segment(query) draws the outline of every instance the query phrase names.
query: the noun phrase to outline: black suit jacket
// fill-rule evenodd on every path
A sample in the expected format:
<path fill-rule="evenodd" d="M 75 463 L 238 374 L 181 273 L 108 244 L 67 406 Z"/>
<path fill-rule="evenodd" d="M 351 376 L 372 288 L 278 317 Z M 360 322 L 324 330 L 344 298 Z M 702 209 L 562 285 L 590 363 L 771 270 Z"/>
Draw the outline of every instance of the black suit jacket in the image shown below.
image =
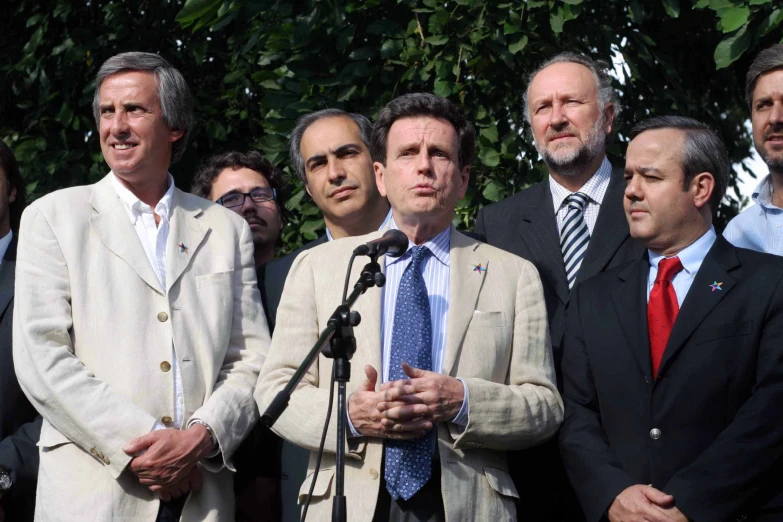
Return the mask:
<path fill-rule="evenodd" d="M 476 231 L 490 244 L 520 256 L 534 263 L 542 279 L 559 388 L 562 382 L 560 367 L 562 338 L 565 328 L 565 311 L 570 295 L 564 266 L 549 180 L 546 179 L 500 202 L 482 208 L 477 215 Z M 556 440 L 552 439 L 536 448 L 509 453 L 509 468 L 520 495 L 520 505 L 525 507 L 526 519 L 532 522 L 574 522 L 584 519 L 569 483 L 560 458 Z M 643 246 L 631 238 L 623 207 L 625 184 L 622 169 L 614 169 L 586 254 L 577 277 L 577 283 L 603 271 L 637 258 L 645 251 Z"/>
<path fill-rule="evenodd" d="M 783 455 L 783 258 L 736 248 L 719 236 L 700 267 L 678 314 L 655 381 L 652 374 L 646 313 L 649 264 L 646 254 L 639 260 L 586 281 L 574 290 L 569 307 L 563 359 L 565 418 L 559 437 L 562 458 L 589 522 L 599 521 L 617 495 L 632 484 L 649 484 L 674 496 L 677 507 L 692 520 L 710 522 L 730 521 L 745 513 L 753 519 L 783 488 L 783 476 L 778 465 Z M 713 283 L 722 283 L 721 290 L 712 290 Z"/>
<path fill-rule="evenodd" d="M 271 335 L 274 330 L 277 307 L 278 307 L 288 273 L 294 261 L 299 254 L 304 251 L 324 243 L 328 241 L 327 235 L 323 235 L 317 239 L 306 244 L 282 258 L 274 260 L 264 265 L 258 273 L 259 286 Z"/>
<path fill-rule="evenodd" d="M 14 370 L 12 351 L 12 337 L 14 280 L 17 240 L 15 236 L 5 254 L 0 271 L 0 466 L 10 472 L 13 482 L 12 490 L 4 496 L 2 500 L 7 521 L 33 521 L 39 457 L 36 444 L 40 436 L 41 418 L 20 389 Z"/>

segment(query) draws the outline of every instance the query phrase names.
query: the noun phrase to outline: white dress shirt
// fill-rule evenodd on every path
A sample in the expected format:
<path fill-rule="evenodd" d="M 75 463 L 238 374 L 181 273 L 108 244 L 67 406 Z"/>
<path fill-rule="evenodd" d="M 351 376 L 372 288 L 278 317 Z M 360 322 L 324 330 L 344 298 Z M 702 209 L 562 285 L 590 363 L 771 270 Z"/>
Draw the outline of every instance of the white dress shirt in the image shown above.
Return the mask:
<path fill-rule="evenodd" d="M 13 238 L 13 232 L 14 231 L 10 230 L 4 237 L 0 239 L 0 266 L 2 266 L 2 262 L 9 246 Z"/>
<path fill-rule="evenodd" d="M 166 291 L 166 246 L 170 228 L 170 217 L 174 186 L 173 177 L 169 173 L 168 178 L 169 188 L 157 204 L 154 211 L 160 218 L 160 223 L 156 224 L 151 207 L 143 202 L 119 181 L 115 174 L 112 179 L 117 194 L 125 209 L 141 243 L 149 261 L 161 285 L 161 290 Z M 175 348 L 172 342 L 172 352 L 171 361 L 174 388 L 173 423 L 171 427 L 182 430 L 184 419 L 184 403 L 182 381 Z M 157 419 L 151 431 L 168 428 Z"/>
<path fill-rule="evenodd" d="M 716 233 L 713 226 L 708 231 L 693 243 L 681 251 L 676 255 L 683 266 L 683 270 L 676 274 L 671 282 L 677 296 L 678 304 L 680 308 L 704 259 L 716 240 Z M 650 269 L 648 277 L 647 295 L 648 303 L 650 294 L 657 276 L 658 266 L 664 256 L 648 250 Z"/>
<path fill-rule="evenodd" d="M 592 236 L 602 202 L 610 182 L 612 170 L 612 165 L 605 156 L 598 169 L 578 191 L 589 197 L 583 213 L 585 221 Z M 568 209 L 565 199 L 573 193 L 561 185 L 551 175 L 549 176 L 550 190 L 552 195 L 556 218 L 558 234 L 561 232 Z"/>

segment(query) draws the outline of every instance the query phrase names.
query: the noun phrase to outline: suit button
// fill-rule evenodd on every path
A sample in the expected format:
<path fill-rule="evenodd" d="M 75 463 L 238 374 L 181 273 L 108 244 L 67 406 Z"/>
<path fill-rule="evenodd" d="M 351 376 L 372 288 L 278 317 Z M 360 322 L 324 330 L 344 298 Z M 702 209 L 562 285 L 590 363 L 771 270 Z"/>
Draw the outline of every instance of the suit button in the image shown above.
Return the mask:
<path fill-rule="evenodd" d="M 97 457 L 98 452 L 97 451 L 94 447 L 90 449 L 90 454 Z"/>
<path fill-rule="evenodd" d="M 169 362 L 165 361 L 164 361 L 160 363 L 160 368 L 162 372 L 167 372 L 171 370 L 171 365 Z"/>
<path fill-rule="evenodd" d="M 166 312 L 160 312 L 157 316 L 158 320 L 161 322 L 165 322 L 167 321 L 169 316 L 168 315 Z"/>
<path fill-rule="evenodd" d="M 370 475 L 373 480 L 377 480 L 379 477 L 379 473 L 378 471 L 374 469 L 370 469 Z"/>
<path fill-rule="evenodd" d="M 655 428 L 650 431 L 650 438 L 654 440 L 658 440 L 661 436 L 661 432 L 659 429 Z"/>
<path fill-rule="evenodd" d="M 173 419 L 169 416 L 164 416 L 161 418 L 161 422 L 166 426 L 170 426 L 173 422 Z"/>

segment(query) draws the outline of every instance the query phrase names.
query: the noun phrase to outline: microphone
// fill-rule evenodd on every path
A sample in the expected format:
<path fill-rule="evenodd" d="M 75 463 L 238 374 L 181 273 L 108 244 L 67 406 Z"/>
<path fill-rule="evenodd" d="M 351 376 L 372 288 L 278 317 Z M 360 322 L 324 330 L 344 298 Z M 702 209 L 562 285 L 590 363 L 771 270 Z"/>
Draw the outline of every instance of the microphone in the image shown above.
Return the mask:
<path fill-rule="evenodd" d="M 365 255 L 373 257 L 378 257 L 385 254 L 390 257 L 394 258 L 402 256 L 408 250 L 409 241 L 407 236 L 399 230 L 391 229 L 385 233 L 382 237 L 359 246 L 355 248 L 353 255 Z"/>

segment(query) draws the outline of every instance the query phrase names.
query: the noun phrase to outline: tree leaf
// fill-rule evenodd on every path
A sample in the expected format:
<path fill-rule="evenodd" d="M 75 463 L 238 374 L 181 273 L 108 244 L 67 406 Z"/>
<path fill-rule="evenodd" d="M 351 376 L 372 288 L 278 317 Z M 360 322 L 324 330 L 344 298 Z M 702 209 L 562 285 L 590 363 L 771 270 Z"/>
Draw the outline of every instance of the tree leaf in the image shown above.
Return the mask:
<path fill-rule="evenodd" d="M 582 4 L 583 0 L 561 0 L 563 3 L 571 5 L 578 5 Z"/>
<path fill-rule="evenodd" d="M 435 46 L 443 45 L 449 41 L 449 37 L 445 35 L 435 35 L 425 38 L 425 42 Z"/>
<path fill-rule="evenodd" d="M 743 6 L 741 7 L 736 7 L 722 10 L 719 12 L 721 25 L 723 33 L 730 33 L 742 27 L 748 20 L 750 13 L 750 8 Z"/>
<path fill-rule="evenodd" d="M 185 4 L 175 18 L 175 20 L 181 24 L 185 24 L 193 22 L 211 10 L 221 2 L 221 0 L 187 0 Z"/>
<path fill-rule="evenodd" d="M 485 147 L 481 149 L 478 155 L 483 164 L 489 167 L 496 167 L 500 161 L 500 157 L 499 153 L 495 150 L 489 147 Z"/>
<path fill-rule="evenodd" d="M 511 54 L 515 54 L 524 49 L 528 42 L 528 36 L 524 34 L 517 42 L 513 43 L 508 46 L 509 51 Z"/>
<path fill-rule="evenodd" d="M 504 185 L 503 185 L 494 179 L 490 181 L 482 192 L 482 195 L 488 200 L 492 202 L 496 202 L 501 200 L 507 195 L 507 191 Z"/>
<path fill-rule="evenodd" d="M 748 26 L 746 23 L 742 28 L 735 33 L 724 38 L 717 46 L 714 53 L 714 60 L 716 64 L 716 69 L 721 69 L 729 66 L 741 56 L 748 48 L 751 40 L 751 36 L 747 31 Z"/>
<path fill-rule="evenodd" d="M 552 30 L 555 34 L 559 34 L 563 32 L 564 18 L 562 12 L 559 7 L 555 12 L 550 12 L 550 26 Z"/>
<path fill-rule="evenodd" d="M 498 131 L 496 125 L 492 125 L 481 130 L 480 135 L 487 139 L 492 143 L 498 142 Z"/>
<path fill-rule="evenodd" d="M 673 18 L 678 18 L 680 14 L 680 0 L 663 0 L 664 9 L 669 16 Z"/>
<path fill-rule="evenodd" d="M 771 1 L 773 0 L 750 0 L 749 4 L 750 6 L 757 5 L 765 5 L 773 2 Z"/>
<path fill-rule="evenodd" d="M 783 9 L 776 9 L 767 17 L 763 20 L 759 26 L 758 31 L 759 36 L 762 37 L 766 35 L 771 31 L 777 27 L 783 20 Z"/>
<path fill-rule="evenodd" d="M 439 96 L 448 97 L 452 92 L 452 88 L 450 82 L 443 80 L 436 80 L 434 86 L 433 93 Z"/>

